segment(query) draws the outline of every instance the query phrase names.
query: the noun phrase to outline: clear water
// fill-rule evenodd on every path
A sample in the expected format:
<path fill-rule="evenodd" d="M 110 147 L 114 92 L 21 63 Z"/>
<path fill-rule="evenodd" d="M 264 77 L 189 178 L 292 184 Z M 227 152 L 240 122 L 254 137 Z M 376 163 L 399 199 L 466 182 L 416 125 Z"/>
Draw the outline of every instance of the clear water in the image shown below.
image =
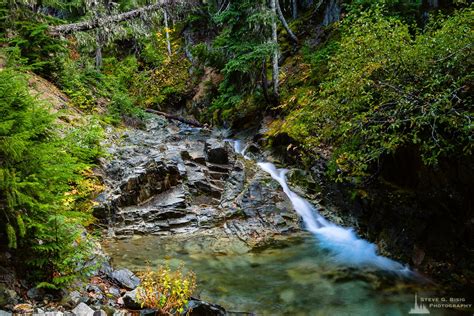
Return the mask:
<path fill-rule="evenodd" d="M 209 235 L 184 239 L 148 236 L 127 240 L 110 241 L 104 245 L 106 252 L 112 256 L 114 264 L 119 267 L 126 267 L 133 270 L 143 270 L 147 264 L 155 266 L 167 263 L 174 268 L 182 264 L 196 273 L 199 291 L 197 295 L 202 299 L 222 305 L 229 311 L 252 312 L 258 315 L 407 315 L 414 302 L 414 293 L 427 295 L 423 286 L 396 274 L 358 269 L 351 269 L 334 263 L 330 253 L 318 247 L 313 235 L 305 235 L 280 241 L 273 246 L 256 252 L 249 252 L 243 244 L 227 240 L 221 241 Z M 442 310 L 432 310 L 430 315 L 455 315 Z"/>

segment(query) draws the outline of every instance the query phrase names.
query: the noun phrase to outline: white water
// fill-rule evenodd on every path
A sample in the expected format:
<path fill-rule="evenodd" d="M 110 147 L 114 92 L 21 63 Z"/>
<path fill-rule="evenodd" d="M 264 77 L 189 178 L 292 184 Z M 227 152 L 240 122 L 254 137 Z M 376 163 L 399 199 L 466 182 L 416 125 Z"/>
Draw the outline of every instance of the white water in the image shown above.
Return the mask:
<path fill-rule="evenodd" d="M 329 251 L 333 259 L 338 263 L 350 266 L 367 267 L 389 271 L 404 275 L 408 275 L 412 273 L 409 268 L 395 261 L 377 254 L 377 249 L 376 245 L 358 237 L 352 228 L 345 228 L 332 223 L 319 214 L 313 206 L 306 200 L 299 196 L 290 189 L 286 181 L 286 177 L 287 169 L 278 169 L 272 163 L 266 162 L 258 162 L 259 167 L 271 175 L 281 186 L 284 192 L 291 201 L 294 209 L 303 219 L 306 229 L 313 234 L 316 238 L 320 247 Z M 233 141 L 235 152 L 249 159 L 245 154 L 245 146 L 238 140 Z"/>

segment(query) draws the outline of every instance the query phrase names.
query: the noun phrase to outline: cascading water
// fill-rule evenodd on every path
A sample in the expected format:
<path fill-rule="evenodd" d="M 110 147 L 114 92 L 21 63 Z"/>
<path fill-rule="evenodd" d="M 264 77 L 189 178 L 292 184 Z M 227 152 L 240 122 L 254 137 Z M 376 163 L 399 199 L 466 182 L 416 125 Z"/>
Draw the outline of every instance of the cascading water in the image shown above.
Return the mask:
<path fill-rule="evenodd" d="M 324 217 L 317 213 L 316 209 L 306 200 L 299 196 L 290 189 L 286 181 L 286 177 L 287 169 L 278 169 L 272 163 L 266 162 L 257 162 L 258 166 L 263 170 L 270 174 L 281 186 L 284 192 L 291 201 L 294 209 L 303 219 L 306 229 L 315 236 L 321 248 L 328 250 L 331 254 L 333 259 L 338 263 L 350 266 L 367 267 L 384 270 L 403 275 L 408 275 L 412 274 L 411 270 L 407 267 L 395 261 L 377 254 L 377 249 L 376 245 L 358 237 L 352 228 L 344 228 L 328 221 Z M 250 158 L 244 154 L 246 148 L 240 140 L 233 140 L 234 151 L 248 159 Z"/>

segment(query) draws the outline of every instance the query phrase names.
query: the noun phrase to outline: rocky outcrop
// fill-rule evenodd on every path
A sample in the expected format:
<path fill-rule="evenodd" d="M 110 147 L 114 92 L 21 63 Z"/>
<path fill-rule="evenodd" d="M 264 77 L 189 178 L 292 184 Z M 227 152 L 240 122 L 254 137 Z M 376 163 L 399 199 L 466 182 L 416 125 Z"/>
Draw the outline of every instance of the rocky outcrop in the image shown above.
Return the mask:
<path fill-rule="evenodd" d="M 225 133 L 218 131 L 211 132 L 201 128 L 193 128 L 181 123 L 171 123 L 159 117 L 153 117 L 148 120 L 145 129 L 130 129 L 121 133 L 112 133 L 107 143 L 110 159 L 103 162 L 100 172 L 108 189 L 98 199 L 99 204 L 93 213 L 108 226 L 112 236 L 124 238 L 137 234 L 149 234 L 164 236 L 195 233 L 217 228 L 225 235 L 242 240 L 253 246 L 260 244 L 275 234 L 284 234 L 299 230 L 299 220 L 286 197 L 266 173 L 262 171 L 252 162 L 236 156 L 230 143 L 224 139 Z"/>

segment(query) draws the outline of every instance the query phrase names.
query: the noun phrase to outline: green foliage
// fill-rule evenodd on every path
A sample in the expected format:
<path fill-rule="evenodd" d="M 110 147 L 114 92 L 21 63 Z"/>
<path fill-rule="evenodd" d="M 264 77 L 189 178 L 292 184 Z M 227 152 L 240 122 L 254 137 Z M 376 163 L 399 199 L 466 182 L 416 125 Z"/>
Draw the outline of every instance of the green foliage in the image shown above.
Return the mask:
<path fill-rule="evenodd" d="M 181 105 L 190 91 L 191 77 L 189 73 L 189 68 L 191 64 L 181 53 L 178 49 L 179 44 L 174 43 L 171 57 L 168 56 L 162 42 L 158 41 L 161 45 L 155 47 L 155 57 L 147 60 L 146 68 L 136 74 L 130 88 L 130 92 L 134 97 L 137 103 L 141 107 L 156 107 L 177 106 Z M 164 35 L 155 35 L 160 38 Z"/>
<path fill-rule="evenodd" d="M 420 14 L 421 0 L 358 0 L 354 0 L 349 3 L 345 5 L 347 10 L 353 15 L 357 15 L 359 12 L 363 12 L 372 9 L 383 7 L 385 8 L 385 14 L 405 20 L 408 23 L 412 23 L 416 21 Z"/>
<path fill-rule="evenodd" d="M 69 130 L 63 138 L 64 148 L 67 152 L 76 157 L 79 161 L 87 163 L 92 163 L 96 162 L 96 159 L 104 154 L 100 142 L 104 136 L 104 131 L 97 118 L 92 117 L 88 119 L 86 124 L 78 126 Z"/>
<path fill-rule="evenodd" d="M 262 77 L 262 68 L 276 48 L 269 42 L 270 32 L 271 15 L 265 1 L 253 1 L 245 0 L 230 3 L 227 9 L 212 15 L 212 23 L 219 29 L 219 33 L 210 46 L 200 44 L 194 47 L 193 53 L 204 65 L 216 68 L 223 74 L 224 78 L 218 89 L 218 97 L 213 100 L 209 112 L 216 114 L 223 113 L 238 112 L 242 110 L 242 106 L 247 103 L 242 101 L 260 92 L 259 81 Z M 209 9 L 212 14 L 213 6 L 211 2 Z"/>
<path fill-rule="evenodd" d="M 46 106 L 30 95 L 27 81 L 24 75 L 7 68 L 0 72 L 0 219 L 5 225 L 0 228 L 6 232 L 9 247 L 17 250 L 20 257 L 24 255 L 26 264 L 37 267 L 36 273 L 30 276 L 37 281 L 45 281 L 51 287 L 59 287 L 74 279 L 85 270 L 80 269 L 88 254 L 89 241 L 78 244 L 77 238 L 82 232 L 79 225 L 90 223 L 90 212 L 81 212 L 77 210 L 78 203 L 65 203 L 72 185 L 82 183 L 86 177 L 81 173 L 87 166 L 87 162 L 97 155 L 97 138 L 83 133 L 80 137 L 68 135 L 64 138 L 60 137 L 54 122 L 55 117 L 47 111 Z M 97 129 L 93 128 L 91 133 L 97 133 Z"/>
<path fill-rule="evenodd" d="M 48 25 L 55 22 L 52 18 L 46 17 L 10 4 L 3 2 L 0 5 L 0 12 L 6 13 L 0 21 L 0 29 L 5 30 L 5 34 L 1 34 L 0 41 L 4 46 L 8 46 L 10 50 L 13 48 L 17 48 L 23 63 L 27 64 L 33 71 L 51 80 L 56 81 L 61 70 L 62 61 L 66 55 L 67 51 L 65 41 L 51 36 L 47 34 Z"/>
<path fill-rule="evenodd" d="M 468 92 L 472 79 L 472 53 L 473 33 L 472 7 L 458 12 L 452 16 L 435 20 L 413 38 L 408 25 L 396 18 L 384 16 L 378 9 L 360 13 L 357 17 L 346 20 L 341 29 L 342 35 L 339 46 L 328 62 L 328 73 L 319 90 L 311 94 L 291 99 L 286 106 L 291 110 L 280 130 L 297 139 L 309 150 L 323 143 L 334 147 L 333 160 L 331 170 L 341 179 L 348 177 L 364 177 L 383 155 L 391 154 L 404 147 L 411 146 L 417 147 L 425 165 L 436 165 L 442 157 L 471 155 L 473 150 L 472 133 L 472 98 Z M 319 59 L 320 52 L 315 54 L 315 59 Z"/>

